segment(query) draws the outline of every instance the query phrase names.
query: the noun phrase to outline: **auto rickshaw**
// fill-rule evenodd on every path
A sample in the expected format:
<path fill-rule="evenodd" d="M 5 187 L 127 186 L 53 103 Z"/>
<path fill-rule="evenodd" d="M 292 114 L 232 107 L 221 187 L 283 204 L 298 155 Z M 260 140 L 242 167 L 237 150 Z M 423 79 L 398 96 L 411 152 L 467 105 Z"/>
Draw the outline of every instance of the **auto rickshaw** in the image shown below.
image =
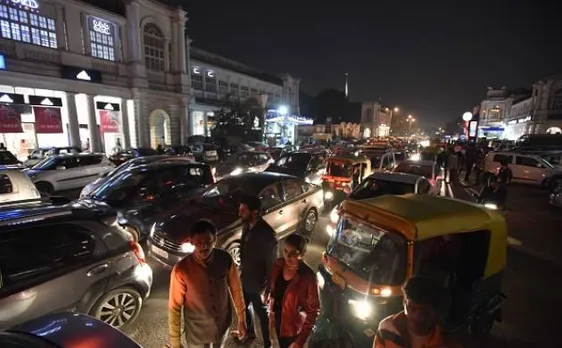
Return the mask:
<path fill-rule="evenodd" d="M 386 317 L 399 312 L 403 309 L 402 287 L 413 274 L 433 277 L 441 285 L 447 294 L 443 308 L 439 310 L 442 328 L 449 333 L 467 326 L 470 332 L 476 334 L 487 334 L 495 321 L 501 321 L 501 307 L 507 297 L 501 292 L 502 276 L 506 264 L 507 234 L 506 223 L 502 214 L 479 205 L 448 198 L 411 194 L 399 196 L 387 195 L 371 199 L 357 201 L 347 200 L 342 203 L 339 220 L 326 227 L 333 231 L 317 274 L 320 289 L 321 313 L 311 340 L 311 347 L 362 347 L 371 348 L 379 322 Z"/>
<path fill-rule="evenodd" d="M 361 155 L 347 154 L 328 157 L 326 161 L 326 171 L 322 178 L 325 197 L 325 202 L 330 206 L 340 202 L 359 184 L 367 177 L 371 174 L 371 163 L 369 159 Z"/>

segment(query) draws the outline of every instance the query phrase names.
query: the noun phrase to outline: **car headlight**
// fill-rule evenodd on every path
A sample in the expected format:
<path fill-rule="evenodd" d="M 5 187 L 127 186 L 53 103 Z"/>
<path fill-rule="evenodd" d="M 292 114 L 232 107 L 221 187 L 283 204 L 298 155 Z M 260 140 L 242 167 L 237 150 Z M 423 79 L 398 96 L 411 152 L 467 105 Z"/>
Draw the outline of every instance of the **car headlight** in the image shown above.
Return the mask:
<path fill-rule="evenodd" d="M 149 236 L 151 238 L 153 237 L 156 229 L 156 223 L 154 223 L 151 228 Z"/>
<path fill-rule="evenodd" d="M 325 284 L 325 280 L 321 273 L 319 272 L 317 272 L 317 276 L 318 286 L 322 290 Z"/>
<path fill-rule="evenodd" d="M 334 197 L 334 195 L 332 191 L 326 191 L 324 195 L 324 199 L 327 200 L 332 200 Z"/>
<path fill-rule="evenodd" d="M 338 222 L 340 216 L 339 215 L 339 206 L 334 207 L 330 213 L 330 221 L 335 224 Z"/>
<path fill-rule="evenodd" d="M 484 206 L 485 207 L 489 209 L 496 210 L 498 210 L 498 206 L 496 204 L 492 203 L 485 203 Z"/>
<path fill-rule="evenodd" d="M 413 154 L 410 159 L 414 161 L 419 161 L 421 158 L 420 154 Z"/>
<path fill-rule="evenodd" d="M 194 245 L 188 242 L 187 243 L 183 243 L 181 246 L 181 252 L 191 254 L 189 253 L 193 253 L 195 249 Z"/>
<path fill-rule="evenodd" d="M 239 167 L 235 169 L 229 174 L 233 176 L 239 175 L 243 172 L 242 168 Z"/>
<path fill-rule="evenodd" d="M 349 300 L 348 302 L 351 307 L 353 315 L 362 320 L 364 320 L 371 316 L 373 309 L 372 305 L 367 301 L 365 300 Z"/>

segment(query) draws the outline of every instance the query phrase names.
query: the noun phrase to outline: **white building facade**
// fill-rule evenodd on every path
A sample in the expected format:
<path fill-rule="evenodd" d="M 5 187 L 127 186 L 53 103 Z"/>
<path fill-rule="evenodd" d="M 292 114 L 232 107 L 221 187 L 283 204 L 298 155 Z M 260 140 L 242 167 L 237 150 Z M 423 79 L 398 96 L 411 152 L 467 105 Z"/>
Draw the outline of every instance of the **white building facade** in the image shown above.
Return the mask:
<path fill-rule="evenodd" d="M 503 135 L 503 139 L 516 140 L 523 135 L 531 133 L 533 129 L 532 117 L 533 116 L 535 97 L 529 97 L 511 105 L 505 118 L 505 129 Z"/>
<path fill-rule="evenodd" d="M 534 108 L 533 127 L 530 133 L 539 134 L 543 133 L 554 134 L 562 134 L 562 75 L 554 75 L 537 82 L 533 86 L 533 95 L 535 99 Z"/>
<path fill-rule="evenodd" d="M 281 106 L 285 106 L 289 115 L 300 116 L 299 95 L 300 80 L 287 74 L 278 76 L 266 73 L 240 63 L 194 47 L 188 47 L 190 61 L 189 66 L 191 80 L 192 96 L 189 107 L 191 115 L 190 135 L 209 135 L 214 124 L 213 117 L 215 112 L 222 107 L 244 102 L 250 98 L 255 98 L 265 110 L 278 110 Z"/>
<path fill-rule="evenodd" d="M 392 116 L 390 112 L 385 112 L 386 108 L 383 108 L 378 102 L 362 102 L 361 123 L 363 127 L 363 132 L 362 136 L 365 138 L 374 137 L 386 137 L 390 135 L 390 128 L 392 121 Z"/>
<path fill-rule="evenodd" d="M 15 153 L 25 152 L 26 148 L 69 145 L 108 153 L 119 142 L 122 147 L 156 147 L 160 144 L 183 144 L 188 134 L 188 105 L 191 90 L 187 68 L 188 58 L 185 31 L 186 12 L 179 8 L 172 8 L 152 0 L 118 0 L 103 9 L 75 0 L 4 0 L 0 5 L 0 141 Z"/>

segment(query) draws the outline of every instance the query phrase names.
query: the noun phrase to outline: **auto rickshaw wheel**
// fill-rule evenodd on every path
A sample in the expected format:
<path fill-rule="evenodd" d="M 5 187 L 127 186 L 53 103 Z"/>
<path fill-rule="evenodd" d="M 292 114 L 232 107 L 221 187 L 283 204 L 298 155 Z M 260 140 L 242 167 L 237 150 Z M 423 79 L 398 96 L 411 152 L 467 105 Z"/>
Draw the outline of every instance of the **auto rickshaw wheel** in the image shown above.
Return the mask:
<path fill-rule="evenodd" d="M 473 335 L 485 335 L 489 334 L 493 327 L 494 321 L 494 317 L 487 313 L 482 312 L 478 314 L 473 318 L 472 322 L 469 327 L 469 332 Z"/>

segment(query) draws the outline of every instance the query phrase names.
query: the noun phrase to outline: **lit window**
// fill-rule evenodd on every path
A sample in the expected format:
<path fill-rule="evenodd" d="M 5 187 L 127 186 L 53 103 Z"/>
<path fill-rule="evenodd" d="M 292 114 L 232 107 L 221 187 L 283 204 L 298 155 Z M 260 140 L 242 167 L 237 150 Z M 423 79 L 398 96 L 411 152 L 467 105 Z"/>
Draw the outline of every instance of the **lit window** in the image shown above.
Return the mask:
<path fill-rule="evenodd" d="M 115 60 L 114 31 L 114 25 L 106 21 L 94 17 L 90 17 L 89 22 L 89 32 L 91 51 L 91 56 L 98 58 L 113 61 Z"/>
<path fill-rule="evenodd" d="M 2 38 L 20 41 L 55 49 L 57 48 L 56 23 L 54 19 L 43 16 L 39 14 L 33 13 L 29 10 L 25 9 L 18 9 L 7 4 L 0 4 L 0 33 Z"/>
<path fill-rule="evenodd" d="M 150 70 L 159 71 L 165 71 L 165 60 L 164 56 L 165 44 L 164 36 L 162 32 L 158 26 L 152 23 L 149 23 L 144 26 L 143 31 L 144 44 L 145 62 L 146 68 Z"/>

